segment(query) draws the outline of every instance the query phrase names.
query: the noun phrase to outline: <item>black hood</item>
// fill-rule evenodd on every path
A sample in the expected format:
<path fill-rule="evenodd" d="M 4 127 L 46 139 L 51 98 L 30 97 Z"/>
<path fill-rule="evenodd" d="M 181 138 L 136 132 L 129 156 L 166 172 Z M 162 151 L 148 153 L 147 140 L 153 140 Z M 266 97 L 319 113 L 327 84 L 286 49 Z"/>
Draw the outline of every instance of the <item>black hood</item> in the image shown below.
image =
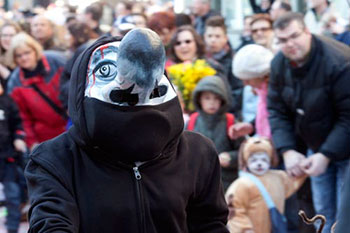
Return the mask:
<path fill-rule="evenodd" d="M 158 105 L 134 106 L 118 106 L 85 96 L 84 94 L 86 86 L 88 64 L 91 55 L 96 48 L 100 46 L 111 42 L 120 41 L 122 38 L 112 37 L 101 37 L 81 54 L 76 60 L 73 67 L 70 81 L 69 100 L 69 115 L 72 119 L 73 125 L 69 132 L 75 141 L 81 146 L 93 150 L 102 151 L 110 159 L 123 162 L 147 161 L 155 158 L 161 155 L 166 155 L 166 151 L 177 142 L 183 130 L 184 125 L 183 121 L 181 108 L 177 97 Z"/>

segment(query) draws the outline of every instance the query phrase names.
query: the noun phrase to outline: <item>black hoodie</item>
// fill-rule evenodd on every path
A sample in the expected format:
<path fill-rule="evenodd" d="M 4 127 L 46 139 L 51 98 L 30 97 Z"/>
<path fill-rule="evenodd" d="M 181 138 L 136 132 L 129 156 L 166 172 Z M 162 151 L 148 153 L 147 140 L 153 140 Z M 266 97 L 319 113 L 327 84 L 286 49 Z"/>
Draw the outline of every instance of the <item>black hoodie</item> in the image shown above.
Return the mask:
<path fill-rule="evenodd" d="M 183 123 L 180 105 L 177 98 L 156 106 L 117 106 L 84 96 L 87 65 L 91 54 L 98 46 L 117 40 L 116 38 L 103 37 L 90 46 L 76 61 L 72 71 L 69 104 L 69 112 L 74 125 L 68 132 L 42 144 L 34 151 L 25 171 L 31 203 L 29 215 L 30 227 L 29 232 L 41 233 L 39 232 L 121 233 L 186 232 L 229 232 L 226 228 L 227 210 L 220 181 L 220 168 L 214 146 L 208 139 L 191 132 L 183 132 Z M 135 165 L 134 161 L 145 161 L 139 166 Z M 104 140 L 112 137 L 114 140 Z M 145 140 L 149 146 L 145 146 Z"/>

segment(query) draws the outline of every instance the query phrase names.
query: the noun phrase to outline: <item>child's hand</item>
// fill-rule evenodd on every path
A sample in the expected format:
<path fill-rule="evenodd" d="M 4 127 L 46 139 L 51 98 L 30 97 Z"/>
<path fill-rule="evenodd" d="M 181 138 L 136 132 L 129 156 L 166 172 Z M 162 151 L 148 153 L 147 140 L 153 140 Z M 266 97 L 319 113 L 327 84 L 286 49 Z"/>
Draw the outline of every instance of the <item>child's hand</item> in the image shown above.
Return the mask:
<path fill-rule="evenodd" d="M 254 130 L 252 124 L 245 122 L 240 122 L 242 123 L 237 123 L 231 126 L 228 130 L 228 134 L 231 139 L 234 140 L 240 137 L 251 134 L 253 131 Z"/>
<path fill-rule="evenodd" d="M 15 150 L 24 153 L 27 151 L 26 143 L 21 139 L 15 139 L 13 145 L 14 143 Z"/>
<path fill-rule="evenodd" d="M 229 153 L 227 152 L 223 152 L 219 154 L 219 159 L 221 167 L 225 167 L 224 168 L 229 166 L 230 164 L 231 158 Z"/>

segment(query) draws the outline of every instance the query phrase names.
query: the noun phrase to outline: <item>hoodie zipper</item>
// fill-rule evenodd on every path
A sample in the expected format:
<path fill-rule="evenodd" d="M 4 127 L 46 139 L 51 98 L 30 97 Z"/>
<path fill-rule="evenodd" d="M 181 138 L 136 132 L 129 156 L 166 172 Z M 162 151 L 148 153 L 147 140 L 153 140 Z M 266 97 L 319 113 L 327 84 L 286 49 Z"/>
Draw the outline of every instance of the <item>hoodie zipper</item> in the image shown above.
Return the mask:
<path fill-rule="evenodd" d="M 138 203 L 140 211 L 140 216 L 139 216 L 141 224 L 141 233 L 145 233 L 146 232 L 145 223 L 145 214 L 144 203 L 144 199 L 142 191 L 141 182 L 142 177 L 138 167 L 136 164 L 133 168 L 134 175 L 136 180 L 136 189 L 138 201 Z"/>

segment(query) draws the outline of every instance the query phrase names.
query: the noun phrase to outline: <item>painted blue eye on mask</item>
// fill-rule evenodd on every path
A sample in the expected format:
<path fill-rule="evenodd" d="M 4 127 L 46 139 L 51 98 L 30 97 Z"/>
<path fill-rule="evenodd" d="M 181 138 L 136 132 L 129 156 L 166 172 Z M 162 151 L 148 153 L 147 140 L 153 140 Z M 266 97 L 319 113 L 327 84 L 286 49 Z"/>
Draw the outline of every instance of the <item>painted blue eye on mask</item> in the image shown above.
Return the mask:
<path fill-rule="evenodd" d="M 117 65 L 116 61 L 105 59 L 98 63 L 92 72 L 93 72 L 98 79 L 106 81 L 111 81 L 116 77 L 117 73 Z"/>
<path fill-rule="evenodd" d="M 154 32 L 148 29 L 134 29 L 127 34 L 121 41 L 108 43 L 95 49 L 90 58 L 87 74 L 88 77 L 85 92 L 85 96 L 103 101 L 109 103 L 123 106 L 146 105 L 156 105 L 170 100 L 176 97 L 176 93 L 169 81 L 164 75 L 164 67 L 166 57 L 164 47 L 158 35 Z"/>
<path fill-rule="evenodd" d="M 95 98 L 101 100 L 105 102 L 109 102 L 108 92 L 109 86 L 113 85 L 113 82 L 116 78 L 118 73 L 117 70 L 117 65 L 118 53 L 120 41 L 114 42 L 103 45 L 95 49 L 91 56 L 89 63 L 87 74 L 87 82 L 85 90 L 85 96 Z"/>

